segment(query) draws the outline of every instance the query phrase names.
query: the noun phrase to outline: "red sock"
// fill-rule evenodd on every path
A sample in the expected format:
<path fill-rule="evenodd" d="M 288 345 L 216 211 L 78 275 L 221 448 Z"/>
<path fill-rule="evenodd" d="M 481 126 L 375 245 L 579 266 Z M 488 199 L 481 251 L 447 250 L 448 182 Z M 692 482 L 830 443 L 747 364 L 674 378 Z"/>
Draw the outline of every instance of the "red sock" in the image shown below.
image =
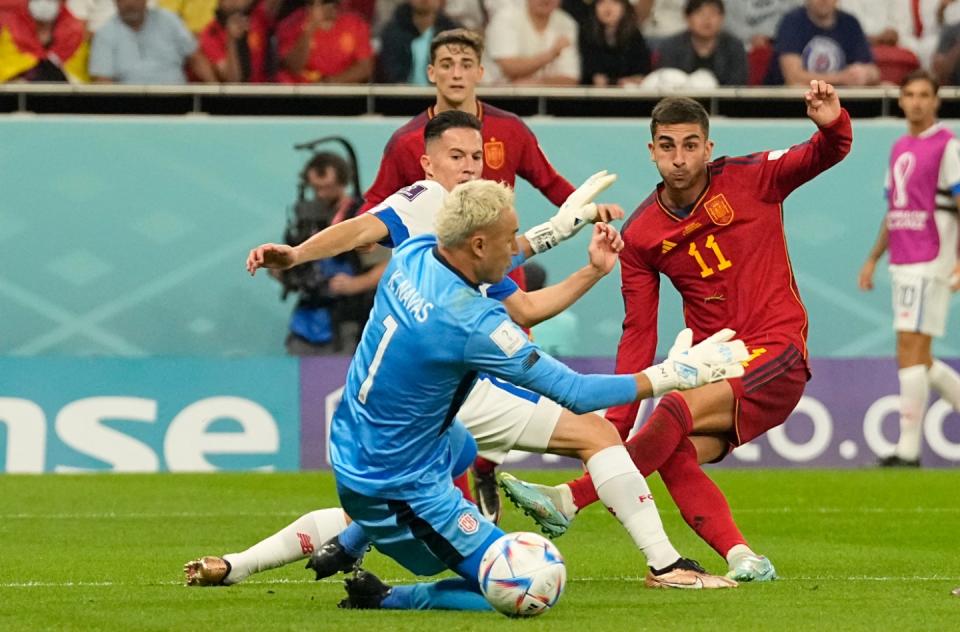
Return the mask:
<path fill-rule="evenodd" d="M 684 439 L 666 462 L 658 469 L 664 483 L 685 520 L 697 534 L 723 557 L 735 544 L 746 544 L 746 541 L 735 523 L 729 506 L 722 492 L 706 474 L 698 463 L 696 449 L 689 439 Z"/>
<path fill-rule="evenodd" d="M 488 474 L 493 472 L 497 466 L 497 464 L 480 456 L 477 456 L 473 464 L 473 468 L 476 473 L 481 474 Z"/>
<path fill-rule="evenodd" d="M 625 445 L 634 463 L 645 478 L 659 468 L 673 453 L 679 444 L 692 429 L 693 421 L 687 404 L 678 393 L 670 393 L 662 398 L 658 405 L 636 435 L 627 441 Z M 579 509 L 599 500 L 589 474 L 569 483 L 574 501 Z"/>
<path fill-rule="evenodd" d="M 475 500 L 470 489 L 469 479 L 468 475 L 465 471 L 462 475 L 453 478 L 453 483 L 462 493 L 465 499 L 475 504 Z"/>

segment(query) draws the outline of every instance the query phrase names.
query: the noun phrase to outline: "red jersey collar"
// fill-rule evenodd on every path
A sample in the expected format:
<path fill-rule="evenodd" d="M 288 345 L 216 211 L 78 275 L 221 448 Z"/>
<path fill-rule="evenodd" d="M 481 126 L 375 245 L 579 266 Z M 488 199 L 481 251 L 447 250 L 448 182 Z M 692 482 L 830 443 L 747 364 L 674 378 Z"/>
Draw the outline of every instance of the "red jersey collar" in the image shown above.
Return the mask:
<path fill-rule="evenodd" d="M 475 115 L 481 122 L 483 119 L 484 107 L 481 101 L 477 100 L 476 102 L 477 106 Z M 428 120 L 429 120 L 435 117 L 437 113 L 435 104 L 428 107 L 427 112 Z"/>
<path fill-rule="evenodd" d="M 655 197 L 658 205 L 662 211 L 675 221 L 679 222 L 691 218 L 697 212 L 698 208 L 704 200 L 710 188 L 711 182 L 711 175 L 708 163 L 707 170 L 707 181 L 705 187 L 698 196 L 692 206 L 691 211 L 688 215 L 684 216 L 678 215 L 667 206 L 661 199 L 661 194 L 665 186 L 662 181 L 658 184 Z"/>

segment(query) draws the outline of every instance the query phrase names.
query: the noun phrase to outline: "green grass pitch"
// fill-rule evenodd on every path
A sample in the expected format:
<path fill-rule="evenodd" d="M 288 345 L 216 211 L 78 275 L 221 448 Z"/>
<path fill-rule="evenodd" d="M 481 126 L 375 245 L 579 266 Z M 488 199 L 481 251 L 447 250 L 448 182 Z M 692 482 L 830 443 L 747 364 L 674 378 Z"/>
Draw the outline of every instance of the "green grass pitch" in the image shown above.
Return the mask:
<path fill-rule="evenodd" d="M 557 544 L 566 557 L 570 582 L 557 608 L 536 620 L 510 620 L 499 615 L 438 612 L 363 612 L 338 610 L 335 605 L 342 595 L 341 581 L 312 582 L 300 563 L 259 575 L 231 588 L 185 588 L 180 566 L 191 557 L 239 550 L 282 527 L 306 511 L 337 504 L 329 473 L 281 474 L 0 476 L 0 630 L 179 630 L 183 631 L 258 630 L 442 631 L 508 629 L 590 632 L 643 630 L 947 630 L 960 628 L 960 600 L 949 592 L 960 584 L 960 473 L 953 471 L 713 471 L 713 476 L 725 490 L 740 524 L 756 550 L 772 558 L 782 578 L 770 584 L 744 585 L 732 591 L 655 591 L 642 587 L 643 560 L 619 525 L 598 505 L 584 511 Z M 678 548 L 717 573 L 724 563 L 691 533 L 655 477 L 651 482 L 667 528 Z M 389 581 L 408 580 L 408 576 L 385 557 L 372 553 L 366 566 Z M 530 530 L 527 519 L 510 506 L 503 522 L 506 530 Z M 541 480 L 560 481 L 569 473 L 521 473 Z"/>

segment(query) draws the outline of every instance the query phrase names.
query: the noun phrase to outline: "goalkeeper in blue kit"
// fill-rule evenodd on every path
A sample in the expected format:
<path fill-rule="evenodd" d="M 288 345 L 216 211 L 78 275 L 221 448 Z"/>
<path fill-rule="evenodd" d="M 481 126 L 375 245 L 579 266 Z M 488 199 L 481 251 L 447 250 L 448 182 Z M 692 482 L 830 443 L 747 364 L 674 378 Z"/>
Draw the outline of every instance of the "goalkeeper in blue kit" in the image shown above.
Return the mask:
<path fill-rule="evenodd" d="M 575 412 L 586 412 L 651 396 L 668 373 L 674 386 L 689 387 L 729 376 L 747 356 L 744 346 L 727 330 L 673 359 L 634 375 L 580 375 L 541 351 L 511 320 L 502 303 L 481 294 L 480 284 L 501 282 L 517 253 L 517 218 L 510 189 L 496 182 L 478 181 L 458 185 L 445 199 L 435 220 L 436 234 L 410 238 L 398 247 L 378 289 L 370 319 L 349 370 L 343 397 L 332 421 L 331 458 L 342 506 L 378 548 L 417 575 L 433 575 L 450 568 L 461 578 L 390 588 L 363 570 L 347 582 L 348 597 L 342 607 L 412 609 L 490 609 L 479 590 L 477 571 L 484 552 L 503 532 L 463 498 L 451 481 L 451 473 L 475 454 L 476 443 L 455 416 L 479 371 L 545 395 Z M 621 444 L 601 449 L 583 459 L 608 507 L 624 507 L 616 516 L 630 530 L 632 521 L 650 523 L 633 491 L 645 483 Z M 616 263 L 616 231 L 603 224 L 596 225 L 591 255 L 605 258 L 608 272 Z M 677 381 L 676 372 L 690 373 Z"/>

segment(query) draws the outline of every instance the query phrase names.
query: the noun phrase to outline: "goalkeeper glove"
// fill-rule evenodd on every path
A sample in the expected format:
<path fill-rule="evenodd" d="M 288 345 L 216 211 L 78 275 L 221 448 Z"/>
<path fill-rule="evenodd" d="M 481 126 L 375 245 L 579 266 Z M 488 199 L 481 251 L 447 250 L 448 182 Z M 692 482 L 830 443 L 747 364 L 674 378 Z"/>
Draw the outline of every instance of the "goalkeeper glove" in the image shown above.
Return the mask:
<path fill-rule="evenodd" d="M 696 345 L 692 346 L 693 331 L 688 328 L 679 333 L 664 362 L 642 370 L 652 384 L 653 396 L 659 396 L 671 390 L 685 390 L 726 379 L 743 376 L 745 370 L 742 362 L 748 358 L 747 349 L 742 341 L 732 339 L 736 332 L 730 329 L 723 329 Z"/>
<path fill-rule="evenodd" d="M 539 253 L 546 251 L 577 233 L 586 223 L 597 221 L 597 208 L 593 201 L 595 197 L 610 186 L 617 178 L 616 174 L 608 174 L 605 170 L 592 175 L 566 199 L 556 214 L 548 221 L 529 229 L 524 234 L 534 252 Z"/>

